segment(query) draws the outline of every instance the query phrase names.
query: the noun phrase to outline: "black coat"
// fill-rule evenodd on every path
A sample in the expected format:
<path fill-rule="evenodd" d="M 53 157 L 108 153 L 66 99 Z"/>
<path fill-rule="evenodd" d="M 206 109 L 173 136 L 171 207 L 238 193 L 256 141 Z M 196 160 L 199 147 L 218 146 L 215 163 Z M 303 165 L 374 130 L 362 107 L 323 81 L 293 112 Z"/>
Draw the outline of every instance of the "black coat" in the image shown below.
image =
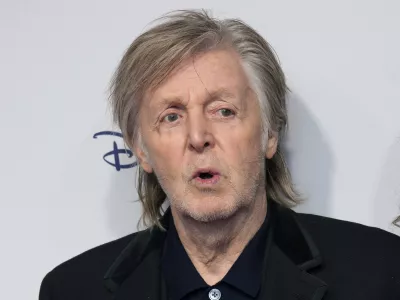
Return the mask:
<path fill-rule="evenodd" d="M 272 226 L 269 236 L 270 247 L 264 267 L 264 277 L 259 299 L 278 300 L 334 300 L 400 300 L 400 238 L 382 230 L 348 222 L 317 216 L 297 213 L 273 203 L 269 212 Z M 108 299 L 125 300 L 167 300 L 166 289 L 160 270 L 160 261 L 165 233 L 155 228 L 133 234 L 90 250 L 60 265 L 46 275 L 41 286 L 39 300 L 104 300 Z M 168 211 L 161 222 L 166 226 L 171 215 Z"/>

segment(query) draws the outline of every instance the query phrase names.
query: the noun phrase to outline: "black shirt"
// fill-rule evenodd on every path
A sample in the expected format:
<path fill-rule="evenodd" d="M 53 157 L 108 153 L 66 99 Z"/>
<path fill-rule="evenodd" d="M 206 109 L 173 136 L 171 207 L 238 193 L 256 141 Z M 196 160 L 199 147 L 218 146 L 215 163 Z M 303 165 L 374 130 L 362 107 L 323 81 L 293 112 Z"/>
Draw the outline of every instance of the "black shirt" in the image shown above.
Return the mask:
<path fill-rule="evenodd" d="M 243 300 L 256 300 L 261 286 L 263 262 L 265 257 L 265 250 L 268 231 L 268 216 L 260 228 L 244 249 L 234 264 L 222 280 L 213 286 L 209 286 L 203 279 L 195 268 L 181 242 L 177 233 L 172 217 L 165 242 L 162 260 L 162 274 L 166 282 L 168 298 L 170 300 Z"/>

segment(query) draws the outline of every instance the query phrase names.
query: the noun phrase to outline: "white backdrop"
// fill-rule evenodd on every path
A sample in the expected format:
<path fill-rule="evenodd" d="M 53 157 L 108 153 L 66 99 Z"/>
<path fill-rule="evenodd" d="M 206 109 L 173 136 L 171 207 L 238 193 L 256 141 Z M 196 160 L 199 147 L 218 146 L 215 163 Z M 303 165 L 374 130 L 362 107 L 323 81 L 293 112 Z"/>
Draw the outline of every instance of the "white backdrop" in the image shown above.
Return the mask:
<path fill-rule="evenodd" d="M 106 93 L 109 80 L 124 50 L 151 20 L 172 9 L 187 8 L 211 8 L 216 16 L 240 17 L 258 30 L 276 48 L 293 93 L 289 103 L 291 127 L 288 143 L 290 165 L 296 182 L 310 200 L 298 210 L 359 222 L 396 232 L 389 224 L 400 211 L 400 17 L 400 2 L 396 0 L 359 0 L 313 1 L 309 0 L 241 1 L 190 1 L 58 0 L 0 0 L 0 62 L 1 98 L 0 126 L 1 142 L 0 195 L 1 265 L 2 299 L 36 299 L 41 281 L 46 272 L 63 261 L 87 249 L 135 231 L 140 211 L 139 203 L 135 203 L 134 168 L 118 170 L 103 160 L 103 155 L 112 150 L 114 140 L 119 148 L 123 147 L 120 137 L 103 135 L 93 139 L 95 133 L 116 129 L 111 126 Z M 133 163 L 133 159 L 125 159 L 122 164 Z M 105 158 L 112 163 L 114 157 L 110 155 Z"/>

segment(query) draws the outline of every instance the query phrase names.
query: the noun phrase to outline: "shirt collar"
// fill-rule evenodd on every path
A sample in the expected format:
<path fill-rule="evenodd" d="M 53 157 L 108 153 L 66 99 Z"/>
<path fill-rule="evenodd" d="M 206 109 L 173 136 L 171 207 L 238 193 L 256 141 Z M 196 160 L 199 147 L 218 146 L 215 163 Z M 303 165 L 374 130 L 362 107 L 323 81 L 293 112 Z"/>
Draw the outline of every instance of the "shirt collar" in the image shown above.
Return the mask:
<path fill-rule="evenodd" d="M 268 203 L 268 217 L 269 227 L 267 236 L 266 259 L 263 263 L 263 279 L 259 295 L 260 299 L 268 298 L 285 299 L 293 299 L 294 295 L 303 299 L 312 300 L 317 300 L 322 298 L 326 292 L 328 286 L 312 272 L 317 267 L 322 266 L 322 259 L 320 253 L 308 231 L 303 225 L 299 215 L 295 212 L 282 206 L 273 200 Z M 172 217 L 169 208 L 160 220 L 162 227 L 167 229 L 167 232 L 155 226 L 150 229 L 135 233 L 130 237 L 131 241 L 117 256 L 104 276 L 104 286 L 113 296 L 117 300 L 131 300 L 132 296 L 138 299 L 154 299 L 167 300 L 167 295 L 165 279 L 161 272 L 161 259 L 169 225 L 169 221 Z"/>
<path fill-rule="evenodd" d="M 265 250 L 269 225 L 269 219 L 268 214 L 259 230 L 249 242 L 224 278 L 223 281 L 239 289 L 254 298 L 257 294 L 260 288 L 262 279 L 262 272 L 263 268 L 262 263 L 265 258 Z"/>
<path fill-rule="evenodd" d="M 208 286 L 197 271 L 186 252 L 180 240 L 172 218 L 171 218 L 162 258 L 162 271 L 167 285 L 168 291 L 172 300 L 179 300 L 192 291 Z M 269 224 L 268 215 L 262 225 L 253 238 L 249 242 L 222 281 L 232 286 L 253 297 L 255 297 L 260 289 L 262 277 L 262 261 L 264 260 L 265 248 Z"/>
<path fill-rule="evenodd" d="M 163 252 L 161 263 L 162 273 L 166 283 L 170 299 L 177 300 L 183 298 L 186 294 L 203 287 L 207 287 L 207 283 L 202 278 L 192 263 L 183 246 L 180 240 L 173 221 L 173 218 L 171 217 Z"/>

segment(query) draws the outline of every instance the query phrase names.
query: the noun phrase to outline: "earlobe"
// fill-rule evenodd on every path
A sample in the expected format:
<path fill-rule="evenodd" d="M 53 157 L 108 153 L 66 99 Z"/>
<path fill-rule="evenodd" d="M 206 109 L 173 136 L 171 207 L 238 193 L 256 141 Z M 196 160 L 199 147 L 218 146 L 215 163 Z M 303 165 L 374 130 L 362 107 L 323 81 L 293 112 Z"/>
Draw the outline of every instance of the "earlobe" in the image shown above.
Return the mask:
<path fill-rule="evenodd" d="M 267 159 L 271 159 L 275 154 L 277 150 L 278 139 L 275 135 L 271 135 L 270 137 L 269 135 L 267 146 L 266 153 L 265 155 Z"/>
<path fill-rule="evenodd" d="M 148 173 L 152 173 L 153 171 L 152 167 L 151 166 L 147 161 L 143 160 L 140 164 L 143 170 Z"/>
<path fill-rule="evenodd" d="M 148 173 L 152 173 L 153 172 L 153 168 L 152 168 L 148 158 L 148 156 L 143 150 L 141 147 L 134 147 L 135 156 L 137 157 L 139 165 L 141 166 L 144 171 Z"/>

